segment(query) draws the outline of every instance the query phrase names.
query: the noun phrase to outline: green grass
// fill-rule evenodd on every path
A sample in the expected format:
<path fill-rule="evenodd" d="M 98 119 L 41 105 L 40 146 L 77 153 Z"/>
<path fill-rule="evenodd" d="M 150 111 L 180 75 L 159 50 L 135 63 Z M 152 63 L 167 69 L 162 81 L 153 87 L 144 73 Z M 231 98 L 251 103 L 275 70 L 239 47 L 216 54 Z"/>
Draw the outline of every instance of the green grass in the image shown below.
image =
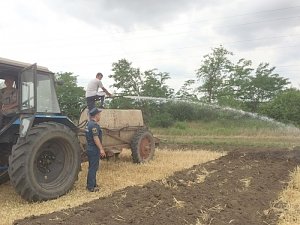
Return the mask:
<path fill-rule="evenodd" d="M 297 128 L 259 120 L 248 118 L 250 119 L 237 120 L 223 119 L 207 122 L 200 121 L 194 122 L 176 122 L 171 128 L 150 128 L 154 135 L 160 138 L 162 144 L 193 145 L 199 146 L 207 148 L 220 149 L 243 148 L 287 148 L 291 149 L 296 146 L 300 146 L 300 130 Z"/>

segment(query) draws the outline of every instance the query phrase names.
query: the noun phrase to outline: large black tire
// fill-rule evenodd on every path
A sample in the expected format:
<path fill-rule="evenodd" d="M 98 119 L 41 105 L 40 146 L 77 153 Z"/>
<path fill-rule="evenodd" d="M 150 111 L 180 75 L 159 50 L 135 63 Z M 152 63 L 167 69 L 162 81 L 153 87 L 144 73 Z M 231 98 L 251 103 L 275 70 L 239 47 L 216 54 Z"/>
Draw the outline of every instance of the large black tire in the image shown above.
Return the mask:
<path fill-rule="evenodd" d="M 56 198 L 66 193 L 73 187 L 74 183 L 78 178 L 78 174 L 80 169 L 80 146 L 76 135 L 71 129 L 64 125 L 52 122 L 37 124 L 28 133 L 28 135 L 25 141 L 18 141 L 13 147 L 12 154 L 9 158 L 9 174 L 12 184 L 17 192 L 27 201 L 42 201 Z"/>
<path fill-rule="evenodd" d="M 135 134 L 131 142 L 131 144 L 132 158 L 134 163 L 142 163 L 147 162 L 153 158 L 155 150 L 155 142 L 152 133 L 146 129 L 139 129 Z"/>
<path fill-rule="evenodd" d="M 11 152 L 12 146 L 11 144 L 0 144 L 0 184 L 6 183 L 9 179 L 8 170 L 8 166 L 9 164 L 8 159 Z"/>

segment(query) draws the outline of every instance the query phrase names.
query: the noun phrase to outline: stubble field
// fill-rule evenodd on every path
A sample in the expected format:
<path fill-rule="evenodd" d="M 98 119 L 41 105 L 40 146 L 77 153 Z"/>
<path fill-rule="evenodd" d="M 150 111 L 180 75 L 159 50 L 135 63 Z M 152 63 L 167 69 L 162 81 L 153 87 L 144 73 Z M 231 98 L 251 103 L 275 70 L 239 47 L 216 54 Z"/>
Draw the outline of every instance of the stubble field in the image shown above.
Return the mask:
<path fill-rule="evenodd" d="M 98 181 L 100 188 L 100 193 L 90 193 L 85 190 L 87 164 L 83 163 L 79 178 L 73 190 L 66 195 L 58 199 L 41 203 L 27 203 L 14 193 L 9 183 L 0 186 L 2 211 L 0 212 L 1 224 L 86 224 L 90 225 L 99 224 L 184 224 L 188 225 L 261 224 L 295 225 L 300 223 L 300 170 L 298 166 L 300 162 L 300 150 L 295 146 L 300 145 L 299 135 L 281 134 L 275 135 L 270 133 L 266 135 L 259 134 L 252 137 L 248 135 L 224 137 L 211 137 L 211 141 L 199 143 L 195 140 L 209 140 L 209 137 L 183 136 L 157 134 L 164 140 L 162 144 L 156 151 L 154 160 L 149 163 L 138 165 L 131 163 L 130 150 L 125 150 L 118 161 L 102 161 L 101 170 L 98 174 Z M 214 148 L 207 148 L 211 143 Z"/>

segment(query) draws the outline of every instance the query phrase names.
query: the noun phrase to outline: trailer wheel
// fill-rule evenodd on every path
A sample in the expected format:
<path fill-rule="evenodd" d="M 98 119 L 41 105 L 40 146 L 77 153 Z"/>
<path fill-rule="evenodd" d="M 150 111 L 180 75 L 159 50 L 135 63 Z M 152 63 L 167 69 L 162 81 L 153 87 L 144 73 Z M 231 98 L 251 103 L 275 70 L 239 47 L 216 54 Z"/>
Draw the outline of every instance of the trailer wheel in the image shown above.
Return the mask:
<path fill-rule="evenodd" d="M 11 156 L 9 158 L 9 173 L 12 184 L 17 192 L 27 201 L 39 201 L 53 199 L 58 197 L 69 191 L 78 177 L 81 162 L 80 157 L 80 146 L 75 133 L 65 125 L 52 122 L 46 122 L 34 126 L 28 133 L 26 140 L 20 140 L 13 147 Z"/>
<path fill-rule="evenodd" d="M 0 184 L 6 183 L 9 179 L 8 170 L 8 160 L 11 150 L 11 144 L 1 144 L 0 147 L 1 151 L 0 152 Z"/>
<path fill-rule="evenodd" d="M 153 158 L 155 150 L 155 142 L 152 133 L 146 129 L 141 129 L 136 132 L 136 133 L 133 138 L 131 144 L 132 158 L 134 163 L 140 163 L 147 162 Z"/>

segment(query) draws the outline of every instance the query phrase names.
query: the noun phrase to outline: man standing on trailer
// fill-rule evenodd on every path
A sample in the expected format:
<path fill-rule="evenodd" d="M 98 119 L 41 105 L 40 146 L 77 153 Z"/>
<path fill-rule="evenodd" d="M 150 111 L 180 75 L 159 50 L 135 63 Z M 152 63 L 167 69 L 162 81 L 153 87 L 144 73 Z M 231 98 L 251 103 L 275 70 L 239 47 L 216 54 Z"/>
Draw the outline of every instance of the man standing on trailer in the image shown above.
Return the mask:
<path fill-rule="evenodd" d="M 95 101 L 100 100 L 101 104 L 100 108 L 105 108 L 103 107 L 104 99 L 104 93 L 111 97 L 112 97 L 112 94 L 108 92 L 106 88 L 105 89 L 101 81 L 103 77 L 103 74 L 99 72 L 99 73 L 96 74 L 96 78 L 92 79 L 88 84 L 86 90 L 86 95 L 85 93 L 88 109 L 90 110 L 94 108 L 95 108 Z M 105 93 L 98 92 L 98 90 L 100 87 L 103 91 L 103 92 Z"/>

